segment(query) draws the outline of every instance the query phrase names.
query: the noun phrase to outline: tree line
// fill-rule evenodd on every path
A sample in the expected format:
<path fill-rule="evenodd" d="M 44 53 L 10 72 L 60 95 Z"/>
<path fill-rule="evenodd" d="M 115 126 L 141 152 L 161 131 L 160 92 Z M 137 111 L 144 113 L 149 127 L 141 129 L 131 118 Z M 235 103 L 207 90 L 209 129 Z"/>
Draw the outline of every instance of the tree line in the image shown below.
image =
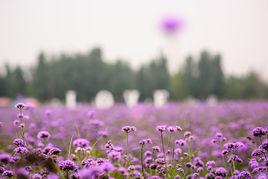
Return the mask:
<path fill-rule="evenodd" d="M 126 89 L 139 89 L 141 101 L 152 98 L 154 90 L 159 89 L 165 89 L 169 91 L 171 100 L 182 100 L 190 97 L 205 100 L 209 95 L 214 95 L 221 99 L 262 99 L 268 97 L 268 84 L 255 73 L 251 72 L 241 76 L 228 75 L 224 74 L 222 67 L 222 58 L 220 54 L 213 55 L 207 51 L 202 51 L 198 57 L 188 56 L 185 60 L 184 65 L 178 69 L 177 73 L 171 74 L 168 70 L 166 57 L 161 55 L 149 63 L 141 65 L 139 69 L 134 69 L 124 60 L 118 60 L 114 63 L 109 63 L 104 60 L 101 48 L 95 48 L 87 53 L 71 54 L 63 54 L 55 56 L 49 56 L 41 52 L 37 59 L 37 64 L 27 69 L 23 69 L 19 66 L 12 68 L 6 63 L 4 72 L 0 76 L 0 96 L 15 98 L 19 95 L 35 97 L 41 101 L 46 101 L 52 98 L 56 98 L 64 100 L 66 91 L 71 90 L 76 91 L 78 101 L 92 101 L 99 90 L 109 90 L 113 95 L 116 101 L 123 101 L 122 93 Z"/>

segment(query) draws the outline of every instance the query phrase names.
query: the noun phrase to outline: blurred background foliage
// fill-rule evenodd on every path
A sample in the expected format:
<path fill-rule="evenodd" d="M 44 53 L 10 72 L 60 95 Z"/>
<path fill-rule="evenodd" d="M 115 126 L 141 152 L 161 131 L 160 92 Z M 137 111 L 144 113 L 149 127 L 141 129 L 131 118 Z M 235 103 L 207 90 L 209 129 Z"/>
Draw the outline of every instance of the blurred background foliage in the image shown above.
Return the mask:
<path fill-rule="evenodd" d="M 57 98 L 64 100 L 66 91 L 73 90 L 77 92 L 78 101 L 89 101 L 93 100 L 98 91 L 105 89 L 111 91 L 116 101 L 123 101 L 122 93 L 126 89 L 138 89 L 140 93 L 140 100 L 143 101 L 152 98 L 153 91 L 157 89 L 165 89 L 169 91 L 171 100 L 182 100 L 190 97 L 205 100 L 209 95 L 214 95 L 221 99 L 263 99 L 268 97 L 268 84 L 263 80 L 254 72 L 250 72 L 242 76 L 225 75 L 222 66 L 222 58 L 220 54 L 213 55 L 207 51 L 202 51 L 196 59 L 191 55 L 186 58 L 183 66 L 174 73 L 171 74 L 168 70 L 166 57 L 162 55 L 155 59 L 152 59 L 150 63 L 144 64 L 137 69 L 133 69 L 124 59 L 118 60 L 114 63 L 109 63 L 104 60 L 101 48 L 93 48 L 90 52 L 82 54 L 63 54 L 55 56 L 49 56 L 44 53 L 40 53 L 37 60 L 37 64 L 28 69 L 23 69 L 19 66 L 12 68 L 6 63 L 4 72 L 0 75 L 0 96 L 15 98 L 19 95 L 34 97 L 42 101 L 46 101 L 53 98 Z"/>

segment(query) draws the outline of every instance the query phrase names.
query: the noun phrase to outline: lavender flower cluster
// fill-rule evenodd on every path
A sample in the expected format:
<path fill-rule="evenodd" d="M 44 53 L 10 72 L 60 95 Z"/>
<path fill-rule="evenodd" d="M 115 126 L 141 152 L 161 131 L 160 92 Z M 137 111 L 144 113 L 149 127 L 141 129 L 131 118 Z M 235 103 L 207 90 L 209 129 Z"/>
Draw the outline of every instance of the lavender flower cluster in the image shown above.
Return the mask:
<path fill-rule="evenodd" d="M 160 109 L 144 104 L 131 108 L 119 105 L 109 109 L 98 110 L 88 106 L 82 106 L 76 109 L 69 110 L 65 108 L 39 108 L 21 103 L 17 104 L 15 109 L 0 109 L 0 178 L 42 179 L 73 178 L 71 179 L 124 178 L 134 179 L 139 178 L 158 179 L 162 178 L 217 179 L 229 178 L 234 179 L 249 179 L 253 178 L 264 179 L 268 177 L 268 104 L 259 102 L 224 102 L 213 106 L 202 104 L 191 105 L 182 103 L 168 104 Z"/>

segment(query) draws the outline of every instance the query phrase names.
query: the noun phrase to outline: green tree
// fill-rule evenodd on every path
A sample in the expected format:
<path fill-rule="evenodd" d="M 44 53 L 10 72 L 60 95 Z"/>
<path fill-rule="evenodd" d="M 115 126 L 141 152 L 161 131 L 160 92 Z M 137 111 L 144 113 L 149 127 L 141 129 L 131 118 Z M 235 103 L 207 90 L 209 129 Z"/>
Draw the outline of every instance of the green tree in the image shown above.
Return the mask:
<path fill-rule="evenodd" d="M 192 56 L 188 56 L 185 61 L 185 64 L 182 70 L 182 82 L 184 87 L 186 91 L 186 95 L 189 96 L 196 97 L 197 95 L 197 88 L 196 90 L 197 84 L 197 66 Z M 179 78 L 178 81 L 180 80 Z"/>
<path fill-rule="evenodd" d="M 123 101 L 123 97 L 122 95 L 125 89 L 134 89 L 136 88 L 135 79 L 135 73 L 130 67 L 127 63 L 120 60 L 117 61 L 117 62 L 109 67 L 110 68 L 110 72 L 108 76 L 107 74 L 108 80 L 108 89 L 112 92 L 114 96 L 117 101 Z"/>
<path fill-rule="evenodd" d="M 27 82 L 26 82 L 23 70 L 18 65 L 13 71 L 6 63 L 5 67 L 6 71 L 6 75 L 2 80 L 3 85 L 4 83 L 4 87 L 2 87 L 3 91 L 3 95 L 4 94 L 8 97 L 14 98 L 19 95 L 25 95 L 26 93 L 27 86 Z"/>
<path fill-rule="evenodd" d="M 6 95 L 5 86 L 5 82 L 4 77 L 2 74 L 0 77 L 0 95 L 1 97 Z"/>
<path fill-rule="evenodd" d="M 172 100 L 181 100 L 186 98 L 189 93 L 187 93 L 185 82 L 182 74 L 178 73 L 177 74 L 171 75 L 170 78 L 170 96 Z"/>
<path fill-rule="evenodd" d="M 161 56 L 155 60 L 151 61 L 149 64 L 145 65 L 142 66 L 139 70 L 137 74 L 137 82 L 138 90 L 139 90 L 141 94 L 140 99 L 144 100 L 148 98 L 152 98 L 153 92 L 157 89 L 165 89 L 169 91 L 170 91 L 170 76 L 167 67 L 167 59 L 163 56 Z"/>
<path fill-rule="evenodd" d="M 35 95 L 37 98 L 45 100 L 50 98 L 51 96 L 49 93 L 50 89 L 49 89 L 50 87 L 48 83 L 49 77 L 49 75 L 53 75 L 48 72 L 48 66 L 46 63 L 46 59 L 45 54 L 41 52 L 38 57 L 38 61 L 37 66 L 34 70 L 33 75 L 33 87 L 35 90 Z"/>

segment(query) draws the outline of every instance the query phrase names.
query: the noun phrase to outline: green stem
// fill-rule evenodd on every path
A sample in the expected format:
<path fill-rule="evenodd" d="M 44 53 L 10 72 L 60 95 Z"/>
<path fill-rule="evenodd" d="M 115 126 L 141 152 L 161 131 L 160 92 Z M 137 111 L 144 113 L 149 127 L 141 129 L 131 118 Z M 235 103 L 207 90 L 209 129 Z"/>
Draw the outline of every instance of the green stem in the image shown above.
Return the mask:
<path fill-rule="evenodd" d="M 163 134 L 161 131 L 161 138 L 162 148 L 164 156 L 165 164 L 165 171 L 167 171 L 167 166 L 166 155 L 164 143 Z"/>
<path fill-rule="evenodd" d="M 144 172 L 143 159 L 143 144 L 141 147 L 141 155 L 140 153 L 141 157 L 140 155 L 141 159 L 141 164 L 142 170 L 142 174 L 144 177 Z"/>
<path fill-rule="evenodd" d="M 233 175 L 236 169 L 235 164 L 235 163 L 232 159 L 232 166 L 233 170 L 232 175 Z"/>
<path fill-rule="evenodd" d="M 128 134 L 127 132 L 126 139 L 126 155 L 128 155 L 128 147 L 129 143 L 128 138 Z"/>
<path fill-rule="evenodd" d="M 72 142 L 74 135 L 72 135 L 69 145 L 68 154 L 68 159 L 70 157 L 71 149 Z"/>
<path fill-rule="evenodd" d="M 97 137 L 97 140 L 95 142 L 92 146 L 92 151 L 94 149 L 96 145 L 102 137 L 101 135 L 98 139 Z"/>
<path fill-rule="evenodd" d="M 65 174 L 66 174 L 66 179 L 69 179 L 69 174 L 68 169 Z"/>
<path fill-rule="evenodd" d="M 80 137 L 80 133 L 79 128 L 76 122 L 75 121 L 75 126 L 78 137 Z"/>
<path fill-rule="evenodd" d="M 128 147 L 129 149 L 128 145 L 129 147 L 129 137 L 127 132 L 126 139 L 126 158 L 127 156 L 125 166 L 127 167 L 129 164 L 130 163 L 129 160 L 128 153 L 129 155 Z"/>
<path fill-rule="evenodd" d="M 172 163 L 174 163 L 175 154 L 174 150 L 175 152 L 175 144 L 173 142 L 172 149 Z"/>
<path fill-rule="evenodd" d="M 188 154 L 189 162 L 191 162 L 192 155 L 191 152 L 191 147 L 189 142 L 188 147 Z"/>

